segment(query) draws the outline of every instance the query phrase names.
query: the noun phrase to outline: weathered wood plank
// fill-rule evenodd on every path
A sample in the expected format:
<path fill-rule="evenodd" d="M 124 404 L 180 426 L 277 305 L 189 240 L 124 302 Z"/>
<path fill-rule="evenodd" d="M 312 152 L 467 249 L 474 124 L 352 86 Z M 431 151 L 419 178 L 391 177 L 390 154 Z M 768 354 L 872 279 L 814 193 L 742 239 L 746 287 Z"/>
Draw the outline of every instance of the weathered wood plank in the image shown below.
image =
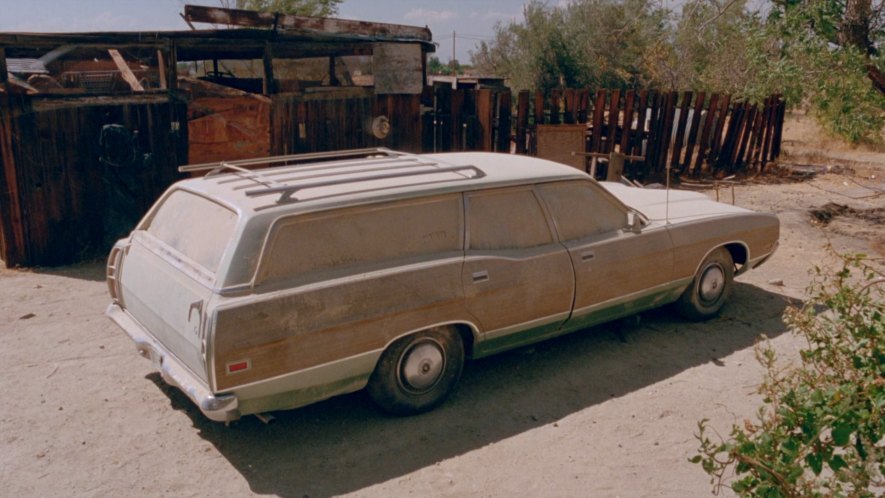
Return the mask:
<path fill-rule="evenodd" d="M 560 109 L 562 92 L 558 89 L 553 89 L 550 94 L 550 102 L 549 119 L 549 123 L 554 125 L 562 123 Z"/>
<path fill-rule="evenodd" d="M 276 93 L 276 86 L 274 77 L 273 58 L 273 48 L 271 42 L 266 42 L 262 59 L 263 66 L 262 83 L 262 93 L 265 95 L 270 95 Z M 330 79 L 334 77 L 334 59 L 332 59 L 330 71 Z"/>
<path fill-rule="evenodd" d="M 525 154 L 527 151 L 527 137 L 528 129 L 529 107 L 529 99 L 530 95 L 528 90 L 521 90 L 518 95 L 516 133 L 516 154 Z"/>
<path fill-rule="evenodd" d="M 701 133 L 698 150 L 694 165 L 693 172 L 695 176 L 699 176 L 703 169 L 704 160 L 707 156 L 710 149 L 710 144 L 711 136 L 714 130 L 715 117 L 720 95 L 714 93 L 711 97 L 706 117 Z"/>
<path fill-rule="evenodd" d="M 667 168 L 668 154 L 670 147 L 672 136 L 673 126 L 675 115 L 675 110 L 678 97 L 678 92 L 672 91 L 667 93 L 664 102 L 663 127 L 660 139 L 660 145 L 657 163 L 657 167 L 659 170 Z"/>
<path fill-rule="evenodd" d="M 567 124 L 575 124 L 577 121 L 578 107 L 579 103 L 577 100 L 577 93 L 575 89 L 566 89 L 564 94 L 565 98 L 565 105 L 564 122 Z"/>
<path fill-rule="evenodd" d="M 122 77 L 129 85 L 134 92 L 144 92 L 144 89 L 122 56 L 117 49 L 108 49 L 108 52 L 120 72 Z"/>
<path fill-rule="evenodd" d="M 580 89 L 578 92 L 578 99 L 579 111 L 577 116 L 576 121 L 580 123 L 586 123 L 588 119 L 589 105 L 590 105 L 589 100 L 590 91 L 587 89 Z"/>
<path fill-rule="evenodd" d="M 493 151 L 493 142 L 494 104 L 492 91 L 488 89 L 480 89 L 476 91 L 477 101 L 476 99 L 477 119 L 482 137 L 481 142 L 481 150 L 486 151 Z"/>
<path fill-rule="evenodd" d="M 7 268 L 27 264 L 27 248 L 21 206 L 19 202 L 19 176 L 13 150 L 11 109 L 8 95 L 0 92 L 0 174 L 0 219 L 0 255 Z"/>
<path fill-rule="evenodd" d="M 685 133 L 688 120 L 688 111 L 693 95 L 691 91 L 687 91 L 682 94 L 682 100 L 679 109 L 679 115 L 673 151 L 671 155 L 670 168 L 681 172 L 680 166 L 681 162 L 680 158 L 685 137 Z"/>
<path fill-rule="evenodd" d="M 710 164 L 714 166 L 718 159 L 723 140 L 723 130 L 728 117 L 728 110 L 730 106 L 731 96 L 727 94 L 720 99 L 720 105 L 717 114 L 717 122 L 716 127 L 713 133 L 713 139 L 711 153 Z"/>
<path fill-rule="evenodd" d="M 8 78 L 8 73 L 6 57 L 6 50 L 4 47 L 0 47 L 0 85 L 4 85 L 3 89 L 5 89 L 5 84 Z"/>
<path fill-rule="evenodd" d="M 511 94 L 509 90 L 505 90 L 498 92 L 498 117 L 497 121 L 498 125 L 496 130 L 497 140 L 496 152 L 511 153 Z"/>
<path fill-rule="evenodd" d="M 608 153 L 614 151 L 614 147 L 617 135 L 617 130 L 619 125 L 620 89 L 616 89 L 611 92 L 611 94 L 608 117 L 608 127 L 606 139 L 604 147 L 604 152 Z"/>
<path fill-rule="evenodd" d="M 631 155 L 640 155 L 644 154 L 643 149 L 643 142 L 646 136 L 647 130 L 646 131 L 648 112 L 648 90 L 641 90 L 639 93 L 639 102 L 637 108 L 637 120 L 636 133 L 634 138 L 632 147 L 629 153 Z M 648 165 L 648 156 L 646 155 L 646 163 Z"/>
<path fill-rule="evenodd" d="M 273 28 L 284 30 L 320 33 L 369 36 L 381 39 L 408 39 L 429 42 L 433 40 L 429 29 L 413 26 L 330 18 L 318 18 L 266 12 L 210 7 L 194 5 L 185 5 L 184 14 L 187 21 L 223 25 L 250 27 Z"/>
<path fill-rule="evenodd" d="M 745 107 L 746 111 L 745 122 L 736 157 L 732 165 L 732 171 L 734 171 L 745 163 L 745 159 L 757 112 L 759 106 L 751 105 L 746 102 Z"/>
<path fill-rule="evenodd" d="M 699 92 L 695 100 L 688 138 L 687 140 L 686 149 L 684 160 L 681 165 L 681 170 L 685 172 L 689 172 L 691 167 L 693 155 L 699 134 L 699 128 L 701 123 L 701 119 L 706 98 L 706 92 Z"/>
<path fill-rule="evenodd" d="M 623 121 L 623 125 L 620 144 L 620 152 L 629 156 L 630 142 L 632 132 L 635 91 L 631 89 L 626 92 L 625 97 L 625 101 Z"/>
<path fill-rule="evenodd" d="M 607 94 L 606 90 L 600 88 L 597 92 L 593 110 L 592 133 L 590 152 L 601 152 L 602 132 L 606 98 Z"/>

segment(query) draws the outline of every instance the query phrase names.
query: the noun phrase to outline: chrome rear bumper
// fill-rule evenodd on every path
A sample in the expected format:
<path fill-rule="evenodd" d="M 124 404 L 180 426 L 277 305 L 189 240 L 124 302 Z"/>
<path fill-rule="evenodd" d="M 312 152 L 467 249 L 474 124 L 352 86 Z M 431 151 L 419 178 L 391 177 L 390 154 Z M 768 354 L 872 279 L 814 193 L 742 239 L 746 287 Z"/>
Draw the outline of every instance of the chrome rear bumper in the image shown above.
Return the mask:
<path fill-rule="evenodd" d="M 117 303 L 113 303 L 106 309 L 106 315 L 125 331 L 135 343 L 139 354 L 144 357 L 150 359 L 166 383 L 179 389 L 192 400 L 209 419 L 222 422 L 227 422 L 239 419 L 238 399 L 234 394 L 214 395 L 202 381 L 197 378 L 160 344 L 147 333 L 140 324 L 127 313 Z"/>

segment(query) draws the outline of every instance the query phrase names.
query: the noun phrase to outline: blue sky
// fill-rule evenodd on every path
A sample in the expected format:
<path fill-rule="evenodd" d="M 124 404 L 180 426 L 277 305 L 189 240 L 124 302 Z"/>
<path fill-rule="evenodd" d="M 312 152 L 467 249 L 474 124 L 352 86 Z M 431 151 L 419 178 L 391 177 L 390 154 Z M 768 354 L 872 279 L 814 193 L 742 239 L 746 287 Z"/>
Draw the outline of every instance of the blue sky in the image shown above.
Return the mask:
<path fill-rule="evenodd" d="M 0 32 L 18 31 L 33 32 L 153 30 L 188 29 L 179 16 L 185 3 L 219 6 L 220 0 L 87 0 L 0 0 Z M 431 29 L 435 41 L 439 44 L 437 54 L 443 62 L 451 59 L 453 31 L 457 33 L 455 37 L 456 57 L 462 62 L 469 62 L 468 50 L 474 49 L 479 40 L 492 38 L 495 23 L 521 19 L 524 0 L 449 0 L 445 1 L 417 0 L 345 0 L 340 6 L 339 18 L 427 26 Z"/>

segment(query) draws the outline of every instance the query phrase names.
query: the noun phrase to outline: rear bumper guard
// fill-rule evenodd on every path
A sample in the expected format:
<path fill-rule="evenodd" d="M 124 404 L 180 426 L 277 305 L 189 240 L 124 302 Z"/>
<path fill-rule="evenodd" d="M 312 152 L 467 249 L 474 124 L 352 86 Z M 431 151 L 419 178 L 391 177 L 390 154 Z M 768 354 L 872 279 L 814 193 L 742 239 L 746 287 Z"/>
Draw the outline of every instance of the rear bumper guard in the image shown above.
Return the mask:
<path fill-rule="evenodd" d="M 196 378 L 182 365 L 158 342 L 154 339 L 127 313 L 118 304 L 112 303 L 106 311 L 106 315 L 125 331 L 135 343 L 138 353 L 142 356 L 150 360 L 165 382 L 179 389 L 199 407 L 206 417 L 213 421 L 228 422 L 240 418 L 237 396 L 232 394 L 216 395 L 210 392 L 203 382 Z"/>

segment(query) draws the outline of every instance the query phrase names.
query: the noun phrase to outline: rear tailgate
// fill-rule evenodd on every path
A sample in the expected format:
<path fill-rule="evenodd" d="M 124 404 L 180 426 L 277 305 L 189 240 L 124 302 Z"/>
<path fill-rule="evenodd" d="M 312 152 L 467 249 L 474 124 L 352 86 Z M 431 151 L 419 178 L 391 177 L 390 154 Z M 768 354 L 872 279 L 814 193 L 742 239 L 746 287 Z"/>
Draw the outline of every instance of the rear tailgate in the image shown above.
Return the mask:
<path fill-rule="evenodd" d="M 206 350 L 207 344 L 206 312 L 216 284 L 215 273 L 233 233 L 238 216 L 232 210 L 201 196 L 179 189 L 163 198 L 148 220 L 133 233 L 113 274 L 119 296 L 118 305 L 183 365 L 208 385 Z"/>

